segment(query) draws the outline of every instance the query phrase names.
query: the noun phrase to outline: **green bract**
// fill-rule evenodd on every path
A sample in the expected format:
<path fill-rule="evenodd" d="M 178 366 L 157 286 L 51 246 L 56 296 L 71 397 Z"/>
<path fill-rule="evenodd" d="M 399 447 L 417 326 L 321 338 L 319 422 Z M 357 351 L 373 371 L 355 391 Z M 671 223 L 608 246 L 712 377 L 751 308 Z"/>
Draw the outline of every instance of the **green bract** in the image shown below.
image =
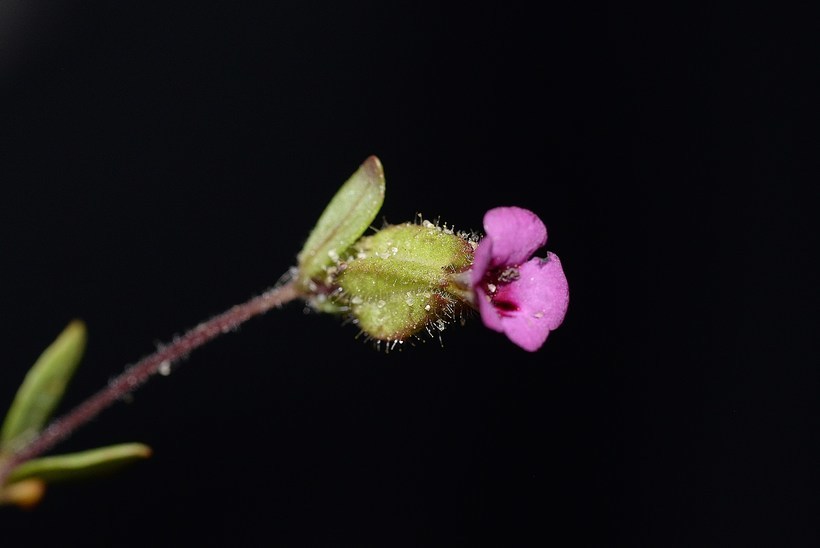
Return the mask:
<path fill-rule="evenodd" d="M 452 232 L 426 222 L 420 225 L 410 223 L 390 226 L 371 236 L 361 238 L 353 248 L 353 256 L 345 263 L 341 264 L 335 280 L 342 293 L 336 298 L 346 303 L 359 326 L 366 334 L 375 339 L 389 341 L 402 340 L 431 325 L 443 327 L 445 319 L 454 315 L 461 307 L 462 301 L 449 291 L 452 274 L 464 271 L 471 265 L 473 249 L 470 242 Z"/>
<path fill-rule="evenodd" d="M 342 186 L 325 209 L 298 257 L 298 282 L 303 289 L 309 289 L 313 280 L 323 278 L 327 268 L 335 264 L 346 251 L 364 232 L 375 218 L 383 203 L 385 190 L 385 181 L 382 165 L 376 156 L 370 156 Z"/>
<path fill-rule="evenodd" d="M 80 452 L 39 458 L 28 461 L 16 467 L 10 475 L 8 481 L 12 483 L 31 478 L 38 478 L 46 482 L 62 481 L 79 479 L 113 471 L 133 461 L 146 458 L 151 455 L 151 449 L 146 445 L 138 443 L 126 443 L 97 448 Z"/>
<path fill-rule="evenodd" d="M 0 449 L 11 450 L 17 449 L 39 432 L 51 415 L 64 394 L 67 385 L 76 370 L 84 351 L 87 337 L 84 323 L 75 320 L 69 324 L 52 344 L 43 352 L 29 371 L 19 389 L 5 418 L 0 436 Z"/>
<path fill-rule="evenodd" d="M 0 464 L 11 462 L 19 451 L 23 449 L 43 428 L 62 398 L 63 394 L 83 355 L 87 338 L 85 326 L 81 321 L 75 320 L 69 324 L 57 338 L 40 356 L 28 372 L 13 401 L 0 432 Z M 5 481 L 0 486 L 0 504 L 14 504 L 24 507 L 34 506 L 43 495 L 46 483 L 90 476 L 115 469 L 135 460 L 147 458 L 151 452 L 148 446 L 137 443 L 125 443 L 76 453 L 43 457 L 26 461 L 12 468 Z"/>

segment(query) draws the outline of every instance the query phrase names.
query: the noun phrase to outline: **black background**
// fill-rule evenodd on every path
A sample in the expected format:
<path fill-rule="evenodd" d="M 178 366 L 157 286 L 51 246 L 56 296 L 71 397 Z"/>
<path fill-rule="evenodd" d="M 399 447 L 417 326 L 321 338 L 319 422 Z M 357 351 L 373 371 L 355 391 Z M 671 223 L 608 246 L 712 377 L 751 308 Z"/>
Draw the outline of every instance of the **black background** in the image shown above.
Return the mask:
<path fill-rule="evenodd" d="M 0 1 L 0 249 L 2 253 L 0 400 L 9 402 L 26 369 L 71 318 L 82 317 L 91 332 L 85 359 L 65 400 L 65 410 L 164 340 L 272 285 L 288 267 L 330 196 L 370 153 L 380 156 L 387 174 L 387 195 L 380 219 L 401 223 L 421 213 L 465 229 L 480 229 L 483 212 L 500 204 L 533 209 L 549 226 L 548 248 L 561 256 L 571 287 L 570 313 L 540 352 L 528 355 L 474 319 L 433 339 L 387 355 L 354 338 L 356 329 L 292 303 L 200 349 L 169 377 L 156 379 L 59 446 L 59 452 L 138 440 L 153 446 L 156 456 L 115 476 L 79 485 L 53 486 L 36 511 L 1 510 L 2 546 L 274 545 L 293 546 L 817 546 L 817 443 L 816 292 L 809 267 L 818 243 L 809 225 L 817 196 L 816 180 L 806 177 L 818 145 L 808 119 L 817 102 L 808 85 L 816 68 L 816 26 L 802 13 L 758 8 L 661 9 L 613 4 L 528 8 L 511 3 L 462 7 L 416 2 L 174 2 L 151 5 L 133 2 L 18 2 Z"/>

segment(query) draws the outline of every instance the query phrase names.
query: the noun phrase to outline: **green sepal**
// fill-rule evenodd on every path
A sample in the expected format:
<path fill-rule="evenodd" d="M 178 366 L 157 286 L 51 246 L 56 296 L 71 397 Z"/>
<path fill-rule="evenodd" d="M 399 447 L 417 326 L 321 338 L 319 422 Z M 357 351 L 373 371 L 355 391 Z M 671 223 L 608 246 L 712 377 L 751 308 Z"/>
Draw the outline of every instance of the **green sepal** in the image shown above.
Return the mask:
<path fill-rule="evenodd" d="M 31 478 L 37 478 L 49 483 L 53 482 L 80 479 L 112 472 L 132 462 L 150 457 L 152 452 L 149 446 L 139 443 L 125 443 L 68 454 L 49 456 L 30 460 L 18 466 L 12 470 L 7 480 L 8 484 Z"/>
<path fill-rule="evenodd" d="M 370 337 L 377 340 L 392 341 L 402 341 L 421 330 L 431 321 L 439 318 L 450 302 L 447 295 L 433 290 L 426 291 L 399 293 L 390 294 L 376 301 L 366 300 L 360 303 L 351 305 L 350 311 L 356 319 L 359 327 Z"/>
<path fill-rule="evenodd" d="M 309 289 L 312 281 L 324 277 L 326 269 L 336 263 L 347 250 L 364 232 L 375 218 L 383 203 L 385 190 L 385 179 L 382 165 L 376 156 L 370 156 L 342 186 L 325 209 L 298 256 L 298 282 L 303 289 Z"/>
<path fill-rule="evenodd" d="M 19 389 L 5 418 L 0 435 L 0 449 L 11 452 L 17 449 L 26 443 L 41 430 L 59 403 L 83 355 L 87 338 L 85 325 L 82 321 L 73 320 L 40 356 L 27 373 Z"/>
<path fill-rule="evenodd" d="M 452 274 L 466 270 L 472 263 L 473 249 L 469 241 L 449 231 L 425 222 L 421 225 L 408 223 L 388 227 L 371 236 L 362 238 L 354 248 L 355 256 L 346 263 L 335 279 L 342 291 L 342 296 L 361 329 L 371 337 L 380 340 L 403 340 L 429 325 L 441 326 L 444 319 L 453 315 L 463 302 L 448 290 Z"/>

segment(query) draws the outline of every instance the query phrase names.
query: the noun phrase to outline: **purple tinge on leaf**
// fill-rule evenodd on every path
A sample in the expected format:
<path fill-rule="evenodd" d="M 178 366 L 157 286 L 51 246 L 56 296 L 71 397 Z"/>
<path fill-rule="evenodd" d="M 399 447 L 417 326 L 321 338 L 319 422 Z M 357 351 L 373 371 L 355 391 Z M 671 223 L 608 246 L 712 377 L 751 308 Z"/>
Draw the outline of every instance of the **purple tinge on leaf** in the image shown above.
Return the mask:
<path fill-rule="evenodd" d="M 485 236 L 479 243 L 474 255 L 474 261 L 471 271 L 471 282 L 482 321 L 488 328 L 505 333 L 510 340 L 527 351 L 537 351 L 544 343 L 549 333 L 561 324 L 567 311 L 569 299 L 568 284 L 558 257 L 549 251 L 545 258 L 532 257 L 533 253 L 546 243 L 547 233 L 544 223 L 531 211 L 516 207 L 499 207 L 488 211 L 484 217 Z"/>

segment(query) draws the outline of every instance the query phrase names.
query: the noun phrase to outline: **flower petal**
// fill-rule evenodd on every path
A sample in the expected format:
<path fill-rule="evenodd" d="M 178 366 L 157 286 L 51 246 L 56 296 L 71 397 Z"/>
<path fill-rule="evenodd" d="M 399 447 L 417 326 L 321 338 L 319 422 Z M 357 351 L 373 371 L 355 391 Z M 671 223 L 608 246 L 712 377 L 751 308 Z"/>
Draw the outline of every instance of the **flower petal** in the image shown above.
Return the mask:
<path fill-rule="evenodd" d="M 534 252 L 545 244 L 547 239 L 547 232 L 545 226 L 538 216 L 529 210 L 517 207 L 499 207 L 490 210 L 486 213 L 483 220 L 486 237 L 492 241 L 492 247 L 490 268 L 501 265 L 518 265 L 528 260 Z"/>
<path fill-rule="evenodd" d="M 520 266 L 519 271 L 520 276 L 518 280 L 500 287 L 495 297 L 496 301 L 508 302 L 518 306 L 516 310 L 500 312 L 496 308 L 496 316 L 508 338 L 523 349 L 533 352 L 543 345 L 550 331 L 556 329 L 563 321 L 568 307 L 569 295 L 567 280 L 558 257 L 552 253 L 548 253 L 545 259 L 535 258 Z M 490 327 L 482 310 L 482 320 Z"/>
<path fill-rule="evenodd" d="M 473 287 L 477 289 L 477 285 L 482 281 L 489 267 L 492 258 L 493 242 L 490 238 L 483 238 L 479 243 L 474 253 L 473 263 L 470 272 L 470 282 Z"/>
<path fill-rule="evenodd" d="M 504 326 L 501 319 L 501 316 L 493 304 L 490 297 L 485 292 L 478 287 L 475 292 L 479 311 L 484 325 L 488 328 L 498 332 L 504 332 Z"/>

